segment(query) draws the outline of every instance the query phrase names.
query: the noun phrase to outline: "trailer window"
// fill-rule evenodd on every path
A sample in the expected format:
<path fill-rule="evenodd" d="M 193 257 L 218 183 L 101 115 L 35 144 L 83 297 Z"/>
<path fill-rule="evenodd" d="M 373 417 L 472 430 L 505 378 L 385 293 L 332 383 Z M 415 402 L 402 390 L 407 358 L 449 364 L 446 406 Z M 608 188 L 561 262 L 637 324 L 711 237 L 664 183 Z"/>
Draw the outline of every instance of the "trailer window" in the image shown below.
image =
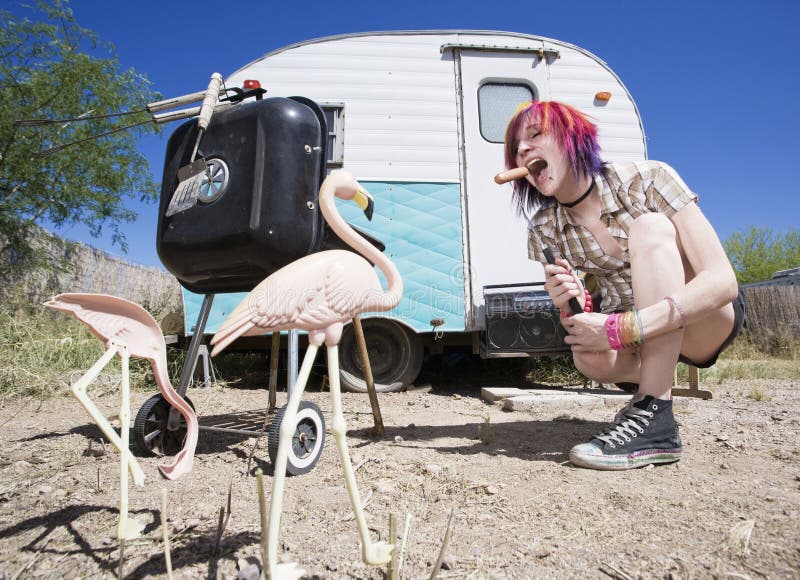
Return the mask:
<path fill-rule="evenodd" d="M 495 83 L 482 84 L 478 89 L 479 119 L 480 132 L 483 138 L 492 143 L 503 143 L 505 130 L 509 120 L 520 104 L 534 99 L 534 93 L 531 87 L 525 84 Z"/>
<path fill-rule="evenodd" d="M 338 104 L 321 104 L 326 120 L 328 134 L 327 137 L 327 163 L 329 167 L 341 167 L 343 163 L 344 137 L 344 105 Z"/>

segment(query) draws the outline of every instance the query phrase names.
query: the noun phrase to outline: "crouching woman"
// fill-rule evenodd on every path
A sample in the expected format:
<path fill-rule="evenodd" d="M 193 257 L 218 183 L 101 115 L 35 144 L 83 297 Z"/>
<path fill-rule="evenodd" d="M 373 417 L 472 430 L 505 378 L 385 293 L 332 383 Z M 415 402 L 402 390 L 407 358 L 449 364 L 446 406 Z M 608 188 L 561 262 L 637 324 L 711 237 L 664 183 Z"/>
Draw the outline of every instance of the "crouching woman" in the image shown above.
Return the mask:
<path fill-rule="evenodd" d="M 702 368 L 712 366 L 721 352 L 737 335 L 744 321 L 744 306 L 732 268 L 715 231 L 697 205 L 697 197 L 670 166 L 658 161 L 606 163 L 601 160 L 596 126 L 576 109 L 559 102 L 533 102 L 522 105 L 508 124 L 505 141 L 506 168 L 527 167 L 528 175 L 513 182 L 513 196 L 518 210 L 530 215 L 529 257 L 545 264 L 546 290 L 560 311 L 576 367 L 586 376 L 601 383 L 628 383 L 638 390 L 630 401 L 616 416 L 612 425 L 584 444 L 576 445 L 569 454 L 574 465 L 596 469 L 614 470 L 677 461 L 683 451 L 672 409 L 671 392 L 674 368 L 679 360 Z M 595 307 L 574 269 L 595 276 L 599 287 L 599 308 Z M 546 264 L 543 249 L 547 245 L 558 257 L 553 265 Z M 584 312 L 573 315 L 568 302 L 576 298 Z"/>

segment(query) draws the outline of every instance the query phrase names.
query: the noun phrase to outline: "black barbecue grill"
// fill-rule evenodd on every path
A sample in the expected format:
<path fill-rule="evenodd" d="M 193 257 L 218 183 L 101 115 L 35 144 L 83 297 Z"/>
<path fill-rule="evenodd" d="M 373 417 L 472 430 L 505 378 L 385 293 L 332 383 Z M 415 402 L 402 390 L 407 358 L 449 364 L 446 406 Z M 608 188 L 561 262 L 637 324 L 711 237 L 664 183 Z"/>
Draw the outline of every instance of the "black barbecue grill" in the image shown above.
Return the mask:
<path fill-rule="evenodd" d="M 196 119 L 180 125 L 168 140 L 162 185 L 157 233 L 157 251 L 163 264 L 187 290 L 205 295 L 176 391 L 184 398 L 200 352 L 206 324 L 215 293 L 250 291 L 271 274 L 302 257 L 326 249 L 351 249 L 327 226 L 319 208 L 318 192 L 326 173 L 327 130 L 324 113 L 316 103 L 304 97 L 262 99 L 259 93 L 256 100 L 216 109 L 204 131 Z M 135 418 L 134 437 L 141 452 L 173 452 L 180 448 L 181 418 L 158 394 L 144 404 Z M 314 445 L 307 451 L 315 457 L 301 461 L 290 453 L 287 473 L 302 474 L 315 466 L 324 438 L 324 422 L 319 408 L 306 401 L 310 423 L 297 425 L 299 435 L 313 434 Z M 257 435 L 260 424 L 246 421 L 236 426 L 200 426 L 203 430 Z M 270 434 L 279 428 L 280 411 L 270 427 Z M 384 244 L 360 232 L 383 252 Z M 290 344 L 296 344 L 296 331 L 291 331 Z"/>
<path fill-rule="evenodd" d="M 318 190 L 325 176 L 327 132 L 323 112 L 314 102 L 304 98 L 270 98 L 237 105 L 216 113 L 201 140 L 198 155 L 208 166 L 196 204 L 183 211 L 167 217 L 169 205 L 179 186 L 179 169 L 188 164 L 198 129 L 195 121 L 184 123 L 170 137 L 167 148 L 158 221 L 157 248 L 162 263 L 188 290 L 198 293 L 212 293 L 249 291 L 268 276 L 287 264 L 321 249 L 325 238 L 325 224 L 317 203 Z"/>

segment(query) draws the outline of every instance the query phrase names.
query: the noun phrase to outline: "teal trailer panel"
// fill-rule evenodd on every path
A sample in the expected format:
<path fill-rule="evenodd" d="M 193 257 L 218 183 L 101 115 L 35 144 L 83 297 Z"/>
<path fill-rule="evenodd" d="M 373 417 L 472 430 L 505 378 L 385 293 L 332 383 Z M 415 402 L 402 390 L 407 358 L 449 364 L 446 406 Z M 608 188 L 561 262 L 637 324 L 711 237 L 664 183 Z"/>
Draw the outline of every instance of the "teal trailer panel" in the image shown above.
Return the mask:
<path fill-rule="evenodd" d="M 399 305 L 391 311 L 379 315 L 396 319 L 418 332 L 431 332 L 431 319 L 440 318 L 445 322 L 438 330 L 448 332 L 464 332 L 465 326 L 462 226 L 461 222 L 460 187 L 458 183 L 426 183 L 380 182 L 361 182 L 375 199 L 375 209 L 372 221 L 367 220 L 363 213 L 354 204 L 337 200 L 337 206 L 345 220 L 386 244 L 385 253 L 398 267 L 404 282 L 404 295 Z M 215 299 L 205 330 L 205 334 L 213 334 L 239 302 L 245 297 L 247 293 L 219 294 Z M 184 290 L 185 329 L 191 335 L 199 313 L 203 297 Z M 385 288 L 387 282 L 380 276 Z"/>

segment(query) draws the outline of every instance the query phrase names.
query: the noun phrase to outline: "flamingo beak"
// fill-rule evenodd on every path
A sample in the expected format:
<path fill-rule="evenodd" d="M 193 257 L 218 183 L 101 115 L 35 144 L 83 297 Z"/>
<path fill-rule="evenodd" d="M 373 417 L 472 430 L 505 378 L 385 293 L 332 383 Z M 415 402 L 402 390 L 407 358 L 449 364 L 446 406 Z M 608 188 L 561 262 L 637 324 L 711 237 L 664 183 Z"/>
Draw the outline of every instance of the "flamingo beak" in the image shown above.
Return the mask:
<path fill-rule="evenodd" d="M 374 201 L 371 195 L 366 190 L 361 187 L 360 186 L 353 198 L 355 202 L 362 210 L 365 214 L 368 220 L 372 219 L 374 208 Z"/>

